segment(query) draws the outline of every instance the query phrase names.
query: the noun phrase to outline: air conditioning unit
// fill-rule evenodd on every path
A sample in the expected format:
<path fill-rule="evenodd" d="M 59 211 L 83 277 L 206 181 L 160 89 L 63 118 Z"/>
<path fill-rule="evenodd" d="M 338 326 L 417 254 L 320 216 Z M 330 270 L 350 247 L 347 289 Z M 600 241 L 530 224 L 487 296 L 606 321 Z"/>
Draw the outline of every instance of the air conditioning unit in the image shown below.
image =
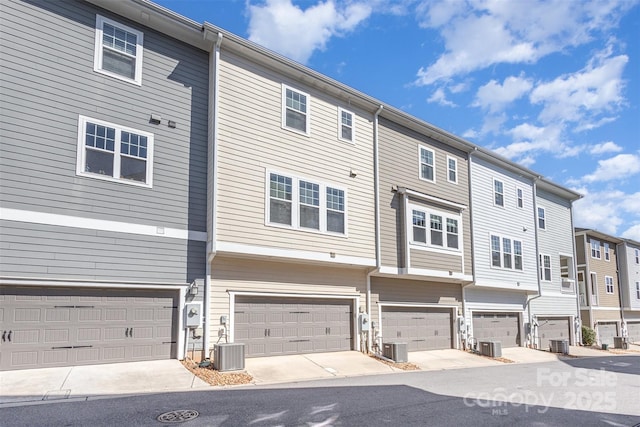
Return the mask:
<path fill-rule="evenodd" d="M 389 343 L 383 343 L 383 356 L 396 362 L 400 363 L 404 363 L 408 362 L 408 356 L 407 343 L 401 342 L 393 342 Z"/>
<path fill-rule="evenodd" d="M 494 357 L 502 357 L 501 345 L 501 341 L 479 341 L 480 353 L 485 356 Z"/>
<path fill-rule="evenodd" d="M 614 348 L 621 349 L 628 349 L 629 347 L 628 338 L 626 337 L 625 337 L 618 336 L 614 337 Z"/>
<path fill-rule="evenodd" d="M 563 278 L 562 281 L 562 290 L 568 292 L 569 292 L 573 291 L 574 287 L 574 283 L 575 283 L 573 279 Z"/>
<path fill-rule="evenodd" d="M 218 344 L 214 345 L 214 368 L 219 371 L 243 370 L 245 367 L 245 345 L 242 343 L 225 343 L 223 344 Z"/>
<path fill-rule="evenodd" d="M 561 339 L 557 340 L 550 340 L 550 350 L 552 353 L 556 353 L 569 354 L 569 341 L 565 339 Z"/>

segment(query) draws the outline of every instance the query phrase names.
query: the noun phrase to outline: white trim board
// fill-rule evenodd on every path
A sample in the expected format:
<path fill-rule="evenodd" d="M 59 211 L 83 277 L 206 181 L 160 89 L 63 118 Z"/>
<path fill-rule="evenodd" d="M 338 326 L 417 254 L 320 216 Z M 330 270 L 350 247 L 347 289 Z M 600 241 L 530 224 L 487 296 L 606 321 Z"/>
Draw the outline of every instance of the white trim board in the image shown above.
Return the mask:
<path fill-rule="evenodd" d="M 14 221 L 47 225 L 114 232 L 187 240 L 201 241 L 206 242 L 208 237 L 206 232 L 165 227 L 160 225 L 156 226 L 90 218 L 42 212 L 38 212 L 7 208 L 0 208 L 0 220 Z"/>

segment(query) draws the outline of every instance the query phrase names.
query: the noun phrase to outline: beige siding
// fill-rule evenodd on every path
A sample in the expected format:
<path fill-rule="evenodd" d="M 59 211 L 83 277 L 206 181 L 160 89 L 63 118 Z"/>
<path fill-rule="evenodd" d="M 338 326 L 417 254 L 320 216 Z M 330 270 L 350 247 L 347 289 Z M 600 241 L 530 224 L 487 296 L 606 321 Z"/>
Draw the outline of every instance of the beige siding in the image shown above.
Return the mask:
<path fill-rule="evenodd" d="M 295 294 L 300 296 L 343 295 L 357 295 L 360 306 L 364 306 L 366 302 L 366 274 L 363 269 L 347 268 L 336 268 L 287 263 L 231 258 L 216 257 L 212 264 L 212 278 L 211 309 L 209 313 L 212 329 L 211 334 L 212 342 L 217 341 L 217 331 L 220 326 L 219 321 L 221 315 L 230 316 L 229 291 L 244 292 Z"/>
<path fill-rule="evenodd" d="M 621 320 L 620 314 L 620 310 L 600 310 L 594 309 L 592 313 L 593 313 L 593 322 L 612 321 L 617 321 Z"/>
<path fill-rule="evenodd" d="M 426 250 L 412 249 L 411 248 L 410 255 L 411 268 L 437 270 L 448 269 L 449 271 L 458 272 L 462 272 L 462 257 L 460 256 L 445 254 Z"/>
<path fill-rule="evenodd" d="M 220 66 L 221 79 L 220 84 L 219 143 L 218 147 L 219 181 L 225 185 L 218 185 L 218 241 L 285 249 L 308 250 L 371 258 L 375 257 L 375 232 L 373 170 L 373 143 L 372 114 L 352 108 L 342 101 L 328 98 L 323 93 L 284 78 L 277 74 L 227 53 L 223 53 Z M 346 220 L 348 236 L 342 237 L 270 226 L 265 225 L 266 175 L 267 170 L 293 175 L 321 183 L 346 189 Z M 309 94 L 310 122 L 311 136 L 304 136 L 281 127 L 282 83 Z M 354 144 L 338 140 L 337 132 L 338 105 L 354 112 L 356 139 Z M 350 177 L 351 168 L 357 173 L 357 177 Z"/>
<path fill-rule="evenodd" d="M 617 273 L 616 264 L 616 245 L 610 242 L 610 261 L 605 261 L 604 245 L 604 241 L 600 240 L 601 259 L 589 258 L 589 267 L 591 272 L 595 272 L 597 275 L 598 301 L 598 306 L 603 307 L 619 307 L 620 304 Z M 611 295 L 606 292 L 606 287 L 605 276 L 609 276 L 613 278 L 614 291 Z M 588 237 L 587 246 L 590 256 L 590 251 L 591 237 Z"/>
<path fill-rule="evenodd" d="M 464 205 L 469 207 L 468 172 L 468 161 L 465 153 L 382 118 L 379 124 L 380 202 L 382 266 L 404 267 L 403 242 L 405 238 L 404 220 L 399 197 L 392 189 L 393 186 L 399 186 Z M 436 183 L 421 180 L 419 174 L 419 149 L 421 145 L 435 151 Z M 464 248 L 465 274 L 471 274 L 471 239 L 469 209 L 462 212 L 462 241 Z M 457 159 L 458 183 L 454 184 L 447 181 L 447 156 Z M 447 271 L 451 268 L 445 263 L 437 266 L 437 269 Z"/>

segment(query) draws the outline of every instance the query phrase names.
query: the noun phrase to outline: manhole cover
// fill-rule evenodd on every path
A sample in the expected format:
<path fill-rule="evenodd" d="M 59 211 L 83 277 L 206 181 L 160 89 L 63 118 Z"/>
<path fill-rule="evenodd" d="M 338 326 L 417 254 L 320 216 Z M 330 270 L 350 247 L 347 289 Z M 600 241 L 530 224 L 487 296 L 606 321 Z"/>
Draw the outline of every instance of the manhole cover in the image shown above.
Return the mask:
<path fill-rule="evenodd" d="M 197 411 L 193 410 L 176 410 L 168 412 L 162 414 L 157 417 L 157 420 L 163 423 L 180 423 L 188 421 L 196 418 L 200 415 Z"/>

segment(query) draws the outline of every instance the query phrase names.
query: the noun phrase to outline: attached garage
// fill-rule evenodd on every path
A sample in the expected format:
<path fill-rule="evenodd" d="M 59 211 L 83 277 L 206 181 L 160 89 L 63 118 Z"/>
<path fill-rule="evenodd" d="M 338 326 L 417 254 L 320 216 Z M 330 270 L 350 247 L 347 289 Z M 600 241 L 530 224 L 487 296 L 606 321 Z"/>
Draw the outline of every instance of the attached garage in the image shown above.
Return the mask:
<path fill-rule="evenodd" d="M 627 324 L 627 328 L 629 339 L 630 342 L 635 343 L 640 343 L 640 322 L 628 322 Z"/>
<path fill-rule="evenodd" d="M 617 322 L 597 322 L 597 331 L 600 344 L 607 344 L 612 347 L 614 343 L 614 337 L 618 336 L 617 329 Z"/>
<path fill-rule="evenodd" d="M 0 299 L 0 317 L 3 327 L 0 345 L 0 370 L 22 369 L 166 359 L 177 357 L 178 292 L 165 290 L 93 289 L 26 287 L 22 288 L 4 287 Z"/>
<path fill-rule="evenodd" d="M 236 295 L 234 307 L 234 342 L 246 344 L 245 350 L 248 357 L 254 357 L 351 350 L 353 346 L 354 298 L 339 299 L 248 296 Z"/>
<path fill-rule="evenodd" d="M 443 349 L 448 349 L 454 347 L 453 336 L 452 309 L 448 308 L 414 307 L 381 305 L 382 337 L 382 342 L 407 342 L 407 351 L 417 351 Z"/>
<path fill-rule="evenodd" d="M 557 318 L 549 317 L 538 317 L 538 334 L 540 345 L 540 349 L 547 350 L 550 346 L 550 340 L 563 339 L 571 341 L 570 325 L 571 323 L 569 317 L 561 317 Z"/>
<path fill-rule="evenodd" d="M 473 319 L 473 335 L 476 340 L 487 340 L 500 341 L 503 348 L 521 346 L 519 317 L 518 313 L 496 313 L 474 312 L 472 317 Z"/>

